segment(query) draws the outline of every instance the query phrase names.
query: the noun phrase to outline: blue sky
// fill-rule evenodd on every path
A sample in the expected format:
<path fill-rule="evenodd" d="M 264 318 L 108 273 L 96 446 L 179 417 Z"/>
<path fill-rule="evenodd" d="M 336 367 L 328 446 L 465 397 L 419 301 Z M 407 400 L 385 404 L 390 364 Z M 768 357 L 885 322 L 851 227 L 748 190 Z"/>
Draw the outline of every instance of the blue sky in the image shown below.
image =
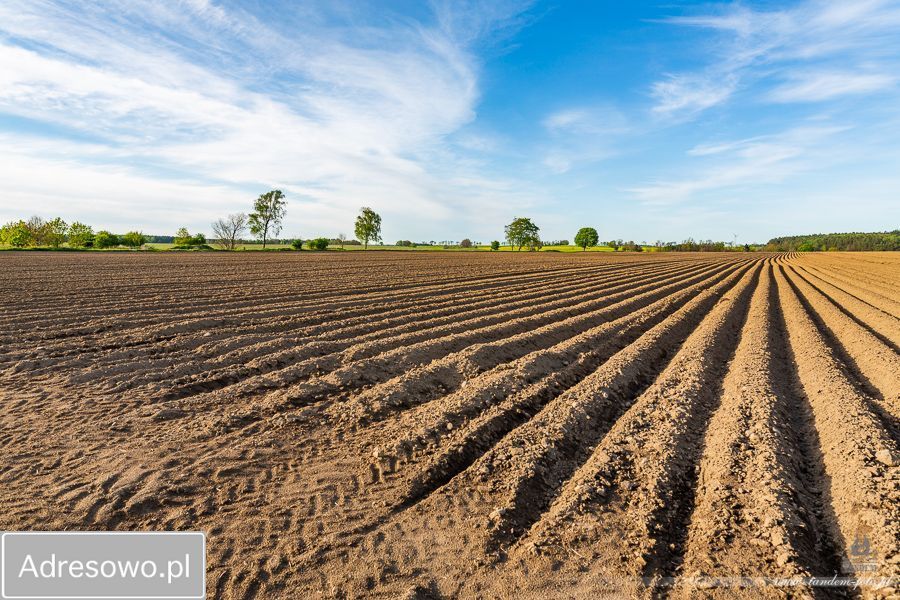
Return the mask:
<path fill-rule="evenodd" d="M 273 187 L 285 190 L 289 203 L 282 236 L 351 235 L 354 216 L 364 204 L 383 214 L 385 240 L 496 239 L 513 216 L 532 216 L 546 239 L 572 238 L 579 226 L 594 225 L 603 239 L 680 240 L 689 237 L 758 242 L 789 233 L 892 229 L 900 226 L 900 2 L 875 0 L 780 2 L 386 2 L 152 1 L 64 2 L 4 0 L 0 5 L 0 220 L 57 215 L 103 228 L 171 234 L 180 226 L 209 233 L 212 219 L 248 209 L 257 195 Z"/>

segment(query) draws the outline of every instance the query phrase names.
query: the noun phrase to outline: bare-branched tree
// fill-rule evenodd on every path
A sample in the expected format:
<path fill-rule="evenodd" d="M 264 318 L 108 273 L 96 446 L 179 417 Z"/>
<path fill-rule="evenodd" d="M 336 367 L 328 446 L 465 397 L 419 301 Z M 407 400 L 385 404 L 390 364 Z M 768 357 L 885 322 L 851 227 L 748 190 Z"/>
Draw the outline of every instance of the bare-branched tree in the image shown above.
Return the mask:
<path fill-rule="evenodd" d="M 229 214 L 228 217 L 219 219 L 212 224 L 212 230 L 217 244 L 227 250 L 234 250 L 243 233 L 246 231 L 248 219 L 247 215 L 243 213 Z"/>

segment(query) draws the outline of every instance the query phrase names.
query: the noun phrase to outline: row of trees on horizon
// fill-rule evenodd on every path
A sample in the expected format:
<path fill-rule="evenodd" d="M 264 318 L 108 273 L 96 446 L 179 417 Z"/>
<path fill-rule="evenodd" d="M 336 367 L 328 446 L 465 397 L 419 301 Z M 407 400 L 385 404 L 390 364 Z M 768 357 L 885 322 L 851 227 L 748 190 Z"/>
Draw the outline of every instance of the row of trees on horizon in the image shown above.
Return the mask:
<path fill-rule="evenodd" d="M 820 234 L 774 238 L 764 246 L 754 245 L 735 246 L 726 242 L 688 239 L 680 243 L 658 241 L 652 245 L 614 239 L 601 243 L 597 229 L 583 226 L 574 236 L 574 245 L 584 250 L 604 245 L 615 251 L 682 251 L 686 252 L 767 250 L 774 251 L 883 250 L 900 250 L 900 230 L 871 233 Z M 172 242 L 178 249 L 212 249 L 203 233 L 192 234 L 183 226 L 172 236 L 148 236 L 137 230 L 118 235 L 105 230 L 94 232 L 92 227 L 77 221 L 70 224 L 58 217 L 48 221 L 34 215 L 27 221 L 14 221 L 0 227 L 0 244 L 17 248 L 34 247 L 60 248 L 65 244 L 72 248 L 89 248 L 106 249 L 118 247 L 137 249 L 148 243 Z M 287 202 L 282 190 L 272 190 L 259 196 L 254 202 L 252 212 L 230 214 L 211 223 L 213 238 L 209 241 L 226 250 L 234 250 L 246 241 L 244 237 L 248 232 L 266 248 L 267 244 L 286 241 L 278 239 L 286 212 Z M 381 242 L 382 219 L 373 209 L 363 206 L 354 222 L 354 240 L 341 233 L 335 238 L 317 237 L 306 241 L 307 248 L 315 250 L 325 250 L 331 245 L 363 245 L 366 250 L 370 243 Z M 569 240 L 542 241 L 540 229 L 529 217 L 515 217 L 504 229 L 504 241 L 513 250 L 539 251 L 545 246 L 569 246 Z M 414 242 L 410 240 L 398 240 L 395 245 L 399 247 L 435 246 L 469 248 L 482 246 L 466 238 L 458 242 Z M 294 239 L 289 242 L 294 249 L 303 249 L 303 240 Z M 496 251 L 502 246 L 499 240 L 490 242 L 490 249 Z"/>

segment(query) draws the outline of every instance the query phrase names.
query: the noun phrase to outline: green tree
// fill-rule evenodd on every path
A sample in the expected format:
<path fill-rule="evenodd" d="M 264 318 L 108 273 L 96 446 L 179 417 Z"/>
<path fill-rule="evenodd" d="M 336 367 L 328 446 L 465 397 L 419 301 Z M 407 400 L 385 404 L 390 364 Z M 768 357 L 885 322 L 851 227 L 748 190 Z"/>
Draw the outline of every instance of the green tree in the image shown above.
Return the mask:
<path fill-rule="evenodd" d="M 326 250 L 329 244 L 330 240 L 328 238 L 321 237 L 317 238 L 308 240 L 307 245 L 309 249 L 314 250 Z"/>
<path fill-rule="evenodd" d="M 173 241 L 176 246 L 190 245 L 192 237 L 187 228 L 181 226 L 175 234 Z"/>
<path fill-rule="evenodd" d="M 358 240 L 364 244 L 364 249 L 366 249 L 370 241 L 381 241 L 381 227 L 382 221 L 380 216 L 371 209 L 367 207 L 362 207 L 360 213 L 355 222 L 355 234 Z"/>
<path fill-rule="evenodd" d="M 490 249 L 493 251 L 498 251 L 500 248 L 500 242 L 496 240 L 492 241 L 490 245 Z"/>
<path fill-rule="evenodd" d="M 82 223 L 76 221 L 71 224 L 68 231 L 68 241 L 70 246 L 76 248 L 82 248 L 93 244 L 94 236 L 93 231 L 91 227 Z"/>
<path fill-rule="evenodd" d="M 102 249 L 115 247 L 120 244 L 119 236 L 118 236 L 107 231 L 99 231 L 94 237 L 94 247 Z"/>
<path fill-rule="evenodd" d="M 33 235 L 31 230 L 25 221 L 9 222 L 0 229 L 0 243 L 19 248 L 30 246 L 33 242 Z"/>
<path fill-rule="evenodd" d="M 279 190 L 272 190 L 259 196 L 254 204 L 254 211 L 249 216 L 250 232 L 262 239 L 264 250 L 269 236 L 277 236 L 281 229 L 281 224 L 286 212 L 284 194 Z"/>
<path fill-rule="evenodd" d="M 40 217 L 36 216 L 32 216 L 26 223 L 31 235 L 29 245 L 34 246 L 43 246 L 47 245 L 47 232 L 48 234 L 47 223 Z"/>
<path fill-rule="evenodd" d="M 132 248 L 139 248 L 147 242 L 147 237 L 142 232 L 132 231 L 121 236 L 121 241 L 122 245 Z"/>
<path fill-rule="evenodd" d="M 582 227 L 576 234 L 574 239 L 576 245 L 583 248 L 583 251 L 586 251 L 586 248 L 596 246 L 599 242 L 598 232 L 593 227 Z"/>
<path fill-rule="evenodd" d="M 515 218 L 510 224 L 505 227 L 505 235 L 511 246 L 519 250 L 523 247 L 527 246 L 532 250 L 540 244 L 539 231 L 539 227 L 532 222 L 529 218 Z"/>
<path fill-rule="evenodd" d="M 45 233 L 44 237 L 47 244 L 55 248 L 59 248 L 66 240 L 68 228 L 67 224 L 59 217 L 58 217 L 44 224 Z"/>

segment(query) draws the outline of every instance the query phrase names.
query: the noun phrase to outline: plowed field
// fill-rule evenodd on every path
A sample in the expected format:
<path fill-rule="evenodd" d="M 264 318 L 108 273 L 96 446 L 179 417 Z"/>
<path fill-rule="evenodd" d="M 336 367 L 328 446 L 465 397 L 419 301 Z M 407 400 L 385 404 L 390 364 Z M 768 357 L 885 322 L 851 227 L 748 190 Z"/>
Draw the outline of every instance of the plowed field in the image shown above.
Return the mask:
<path fill-rule="evenodd" d="M 267 254 L 3 253 L 0 264 L 0 529 L 206 530 L 209 598 L 742 597 L 885 597 L 899 592 L 869 582 L 858 589 L 818 587 L 803 580 L 784 588 L 773 578 L 897 577 L 900 565 L 900 256 L 885 254 L 672 254 L 300 253 Z"/>

